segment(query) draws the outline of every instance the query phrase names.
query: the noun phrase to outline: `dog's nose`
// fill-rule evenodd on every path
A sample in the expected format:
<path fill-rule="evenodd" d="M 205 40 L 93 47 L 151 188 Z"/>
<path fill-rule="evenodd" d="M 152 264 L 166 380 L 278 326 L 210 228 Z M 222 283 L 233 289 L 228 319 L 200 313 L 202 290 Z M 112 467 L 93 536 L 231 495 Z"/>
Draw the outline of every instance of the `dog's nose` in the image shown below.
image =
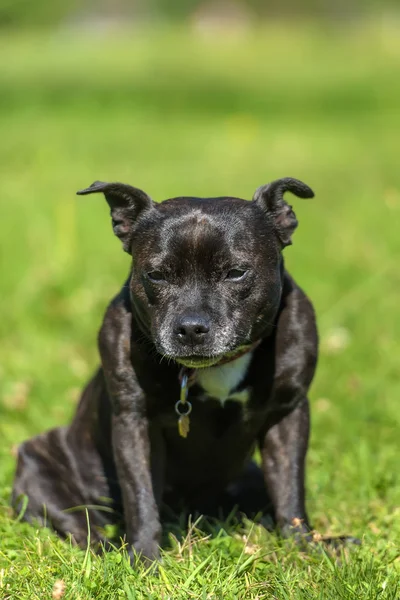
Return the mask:
<path fill-rule="evenodd" d="M 174 330 L 175 334 L 180 342 L 183 344 L 192 345 L 196 345 L 204 343 L 210 330 L 209 320 L 199 315 L 188 315 L 177 319 Z"/>

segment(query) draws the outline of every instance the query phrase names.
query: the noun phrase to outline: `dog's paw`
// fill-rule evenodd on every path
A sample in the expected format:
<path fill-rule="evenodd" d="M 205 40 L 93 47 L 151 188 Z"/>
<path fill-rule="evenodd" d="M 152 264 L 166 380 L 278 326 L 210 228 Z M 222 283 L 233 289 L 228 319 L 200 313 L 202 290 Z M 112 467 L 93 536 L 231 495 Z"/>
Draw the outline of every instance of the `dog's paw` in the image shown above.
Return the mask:
<path fill-rule="evenodd" d="M 311 531 L 310 533 L 301 535 L 295 535 L 295 539 L 296 543 L 302 551 L 307 553 L 311 552 L 322 553 L 326 553 L 334 557 L 339 558 L 344 551 L 350 550 L 356 546 L 361 545 L 361 540 L 352 536 L 322 536 L 319 532 Z"/>
<path fill-rule="evenodd" d="M 361 545 L 361 540 L 353 536 L 323 536 L 320 533 L 310 529 L 304 521 L 299 519 L 293 519 L 292 523 L 284 525 L 281 529 L 281 535 L 285 538 L 292 539 L 303 551 L 307 551 L 307 549 L 324 549 L 335 552 L 339 552 L 349 546 Z"/>
<path fill-rule="evenodd" d="M 339 536 L 325 537 L 314 533 L 312 536 L 312 542 L 316 543 L 320 543 L 334 550 L 339 550 L 349 545 L 361 545 L 361 540 L 353 536 Z"/>
<path fill-rule="evenodd" d="M 128 554 L 130 563 L 133 568 L 139 564 L 143 565 L 147 568 L 152 566 L 156 564 L 160 559 L 160 549 L 158 545 L 154 542 L 146 543 L 136 542 L 135 544 L 128 548 Z"/>
<path fill-rule="evenodd" d="M 304 519 L 295 518 L 289 523 L 285 523 L 278 528 L 280 534 L 283 538 L 290 539 L 294 540 L 296 544 L 301 545 L 299 546 L 306 545 L 312 540 L 312 533 L 310 528 Z"/>

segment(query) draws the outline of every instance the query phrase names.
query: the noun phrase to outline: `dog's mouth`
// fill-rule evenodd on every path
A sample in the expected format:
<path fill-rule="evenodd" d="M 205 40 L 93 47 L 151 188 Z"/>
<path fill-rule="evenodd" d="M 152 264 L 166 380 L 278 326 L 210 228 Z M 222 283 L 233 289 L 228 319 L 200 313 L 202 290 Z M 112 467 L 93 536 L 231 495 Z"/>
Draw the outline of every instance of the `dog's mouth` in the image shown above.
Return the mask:
<path fill-rule="evenodd" d="M 253 343 L 243 344 L 230 351 L 221 354 L 209 356 L 194 355 L 186 356 L 174 356 L 173 358 L 177 363 L 189 368 L 195 368 L 195 369 L 211 367 L 230 362 L 242 356 L 259 345 L 259 341 Z"/>
<path fill-rule="evenodd" d="M 178 363 L 186 367 L 191 368 L 204 368 L 216 365 L 223 359 L 223 355 L 213 356 L 206 356 L 192 355 L 194 356 L 174 357 L 174 360 Z"/>

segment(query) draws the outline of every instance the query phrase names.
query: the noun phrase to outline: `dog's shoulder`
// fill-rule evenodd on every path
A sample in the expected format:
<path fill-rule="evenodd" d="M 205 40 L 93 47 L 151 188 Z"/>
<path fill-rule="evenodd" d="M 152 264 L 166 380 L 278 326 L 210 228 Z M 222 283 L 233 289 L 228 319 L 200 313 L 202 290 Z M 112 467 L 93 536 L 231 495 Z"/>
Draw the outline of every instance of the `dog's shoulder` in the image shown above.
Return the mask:
<path fill-rule="evenodd" d="M 315 313 L 312 303 L 304 291 L 285 270 L 281 305 L 276 325 L 275 340 L 275 380 L 277 390 L 281 387 L 287 390 L 296 389 L 307 390 L 312 380 L 316 366 L 318 354 L 318 334 Z"/>
<path fill-rule="evenodd" d="M 98 342 L 100 347 L 109 347 L 110 351 L 112 346 L 118 342 L 121 337 L 126 337 L 132 326 L 132 308 L 129 289 L 130 276 L 119 292 L 109 303 L 106 310 L 98 335 Z"/>
<path fill-rule="evenodd" d="M 317 343 L 317 330 L 315 310 L 311 301 L 303 289 L 299 286 L 291 275 L 285 269 L 283 279 L 283 285 L 281 303 L 279 311 L 278 326 L 284 326 L 284 328 L 293 330 L 293 334 L 297 330 L 299 334 L 305 334 L 309 339 L 309 341 Z"/>

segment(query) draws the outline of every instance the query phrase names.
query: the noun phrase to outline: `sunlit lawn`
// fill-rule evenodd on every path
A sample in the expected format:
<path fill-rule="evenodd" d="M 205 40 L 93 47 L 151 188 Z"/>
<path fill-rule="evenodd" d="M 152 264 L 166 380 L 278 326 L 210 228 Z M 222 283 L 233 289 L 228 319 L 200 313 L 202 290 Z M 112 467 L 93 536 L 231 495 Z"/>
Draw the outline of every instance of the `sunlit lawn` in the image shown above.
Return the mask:
<path fill-rule="evenodd" d="M 400 39 L 396 32 L 367 26 L 342 32 L 306 26 L 262 29 L 235 35 L 200 35 L 179 30 L 132 32 L 110 37 L 93 34 L 76 38 L 72 32 L 3 37 L 0 41 L 0 165 L 1 187 L 0 212 L 0 599 L 49 599 L 57 579 L 65 582 L 65 599 L 153 598 L 298 599 L 399 599 L 400 566 L 399 400 L 400 182 L 399 157 L 400 96 Z M 80 390 L 97 364 L 96 335 L 107 302 L 122 284 L 129 263 L 111 232 L 107 207 L 101 197 L 77 198 L 74 192 L 96 180 L 120 180 L 141 187 L 157 200 L 177 195 L 233 195 L 250 198 L 256 187 L 277 177 L 296 176 L 315 188 L 316 200 L 292 199 L 301 224 L 292 247 L 286 250 L 287 266 L 315 303 L 321 336 L 320 364 L 311 395 L 313 414 L 311 446 L 308 457 L 308 506 L 315 528 L 323 534 L 351 533 L 363 539 L 363 547 L 336 563 L 326 555 L 304 554 L 249 524 L 199 524 L 170 536 L 158 575 L 131 571 L 122 553 L 112 552 L 100 558 L 60 541 L 48 531 L 15 522 L 8 507 L 17 444 L 28 436 L 70 420 Z"/>

